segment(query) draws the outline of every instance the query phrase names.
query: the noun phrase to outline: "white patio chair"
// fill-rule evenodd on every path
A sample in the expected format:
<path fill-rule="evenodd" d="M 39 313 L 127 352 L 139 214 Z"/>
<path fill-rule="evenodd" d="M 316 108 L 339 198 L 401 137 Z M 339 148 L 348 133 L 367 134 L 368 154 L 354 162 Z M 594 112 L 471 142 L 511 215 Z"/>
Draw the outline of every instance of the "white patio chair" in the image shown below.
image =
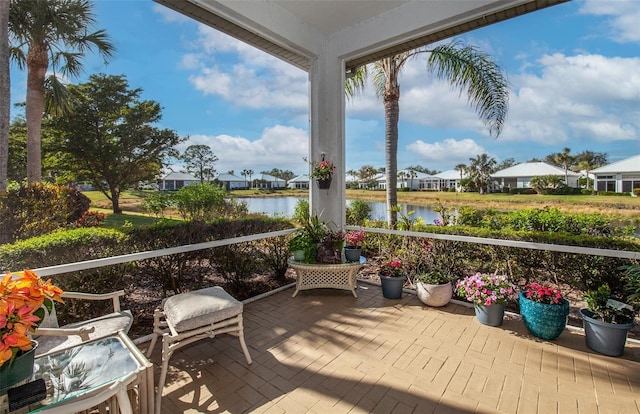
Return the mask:
<path fill-rule="evenodd" d="M 42 355 L 71 347 L 90 340 L 114 334 L 121 330 L 127 334 L 133 322 L 133 316 L 129 310 L 121 311 L 119 298 L 125 294 L 124 290 L 102 294 L 93 294 L 77 292 L 63 292 L 62 299 L 103 300 L 113 300 L 113 312 L 109 314 L 88 320 L 66 325 L 59 327 L 54 307 L 52 312 L 46 316 L 44 321 L 36 331 L 34 336 L 38 344 L 36 351 L 36 356 Z"/>
<path fill-rule="evenodd" d="M 133 372 L 119 379 L 105 384 L 98 388 L 76 398 L 72 398 L 68 401 L 38 410 L 38 413 L 51 414 L 71 414 L 85 411 L 104 404 L 109 406 L 109 414 L 132 414 L 132 408 L 127 391 L 127 386 L 136 378 L 137 372 Z"/>
<path fill-rule="evenodd" d="M 168 368 L 169 360 L 174 351 L 182 347 L 205 338 L 213 338 L 218 335 L 226 333 L 238 337 L 243 353 L 248 364 L 252 362 L 244 337 L 243 320 L 243 303 L 235 299 L 220 287 L 216 286 L 171 296 L 162 303 L 162 309 L 156 309 L 154 313 L 154 329 L 152 339 L 147 352 L 147 358 L 151 355 L 158 338 L 162 337 L 162 363 L 155 406 L 156 413 L 160 413 L 161 401 Z M 170 332 L 166 332 L 164 328 L 168 328 Z"/>

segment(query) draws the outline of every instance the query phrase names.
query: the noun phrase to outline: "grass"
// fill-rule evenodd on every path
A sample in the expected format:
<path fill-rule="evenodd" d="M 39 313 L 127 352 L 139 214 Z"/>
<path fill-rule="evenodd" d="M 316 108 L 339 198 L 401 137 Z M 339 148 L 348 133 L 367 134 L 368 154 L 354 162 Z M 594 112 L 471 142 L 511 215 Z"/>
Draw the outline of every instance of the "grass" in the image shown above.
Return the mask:
<path fill-rule="evenodd" d="M 538 195 L 493 193 L 482 195 L 477 193 L 437 192 L 417 191 L 419 192 L 398 192 L 398 202 L 417 205 L 432 206 L 440 202 L 446 206 L 462 206 L 466 205 L 475 207 L 494 208 L 500 210 L 514 210 L 528 208 L 541 208 L 546 206 L 557 207 L 562 211 L 578 213 L 597 213 L 628 218 L 640 216 L 640 197 L 622 196 L 563 195 Z M 347 198 L 385 202 L 386 196 L 385 191 L 347 190 Z"/>
<path fill-rule="evenodd" d="M 493 193 L 482 195 L 478 193 L 438 192 L 418 191 L 408 192 L 398 191 L 398 203 L 428 206 L 433 206 L 440 202 L 446 206 L 470 206 L 488 208 L 493 208 L 499 210 L 515 210 L 527 208 L 541 208 L 546 206 L 555 207 L 565 212 L 582 213 L 600 213 L 608 216 L 624 218 L 640 218 L 640 197 L 622 196 L 564 195 L 540 195 Z M 122 220 L 115 218 L 109 219 L 121 225 L 127 220 L 133 223 L 144 220 L 140 218 L 142 214 L 140 203 L 145 194 L 151 191 L 126 191 L 121 194 L 120 207 L 132 216 Z M 252 189 L 248 190 L 234 190 L 229 196 L 234 197 L 279 197 L 286 196 L 305 197 L 309 194 L 307 190 L 265 190 Z M 369 201 L 385 202 L 387 194 L 383 191 L 357 190 L 346 190 L 347 198 Z M 111 203 L 104 194 L 98 191 L 89 191 L 84 193 L 91 199 L 92 207 L 100 209 L 106 214 L 110 214 Z M 158 220 L 146 217 L 151 220 Z"/>

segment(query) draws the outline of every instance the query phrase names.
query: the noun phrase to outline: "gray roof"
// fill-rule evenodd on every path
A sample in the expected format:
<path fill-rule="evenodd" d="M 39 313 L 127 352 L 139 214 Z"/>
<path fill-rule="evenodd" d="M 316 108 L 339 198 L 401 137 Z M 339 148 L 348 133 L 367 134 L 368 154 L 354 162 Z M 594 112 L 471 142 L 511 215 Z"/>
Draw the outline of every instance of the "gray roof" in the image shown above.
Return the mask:
<path fill-rule="evenodd" d="M 302 174 L 298 176 L 290 180 L 289 179 L 289 183 L 294 182 L 309 182 L 309 176 L 306 174 Z"/>
<path fill-rule="evenodd" d="M 233 174 L 225 173 L 220 173 L 216 178 L 220 181 L 224 182 L 227 181 L 231 182 L 232 181 L 244 182 L 248 181 L 244 179 Z"/>
<path fill-rule="evenodd" d="M 530 163 L 522 163 L 496 172 L 490 175 L 495 178 L 522 177 L 529 177 L 551 175 L 562 176 L 566 175 L 564 169 L 541 162 L 532 162 Z M 568 170 L 568 176 L 575 176 L 579 178 L 580 174 Z"/>
<path fill-rule="evenodd" d="M 459 171 L 458 171 L 454 169 L 450 169 L 436 174 L 437 177 L 441 179 L 450 180 L 459 180 L 461 176 Z M 463 178 L 468 176 L 468 174 L 464 172 L 463 171 L 462 177 L 463 175 Z"/>
<path fill-rule="evenodd" d="M 192 181 L 199 181 L 199 179 L 187 173 L 179 172 L 171 172 L 161 179 L 163 180 L 173 180 Z"/>
<path fill-rule="evenodd" d="M 268 174 L 261 174 L 257 176 L 254 176 L 254 180 L 256 179 L 265 181 L 270 182 L 280 182 L 284 183 L 286 181 Z"/>
<path fill-rule="evenodd" d="M 640 154 L 633 156 L 604 166 L 590 171 L 595 174 L 618 173 L 640 173 Z"/>

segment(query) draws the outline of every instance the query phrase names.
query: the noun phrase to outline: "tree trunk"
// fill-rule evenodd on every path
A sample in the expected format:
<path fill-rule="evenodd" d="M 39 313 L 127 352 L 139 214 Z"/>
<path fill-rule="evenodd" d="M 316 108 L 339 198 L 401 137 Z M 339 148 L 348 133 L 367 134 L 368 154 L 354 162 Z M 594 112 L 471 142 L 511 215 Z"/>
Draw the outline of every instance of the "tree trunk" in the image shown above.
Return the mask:
<path fill-rule="evenodd" d="M 384 97 L 385 117 L 385 156 L 386 190 L 387 214 L 388 224 L 390 228 L 395 229 L 397 221 L 397 157 L 398 135 L 399 105 L 399 87 L 395 87 L 385 91 Z"/>
<path fill-rule="evenodd" d="M 29 50 L 26 61 L 27 63 L 27 82 L 26 105 L 25 111 L 27 127 L 27 177 L 29 184 L 42 181 L 41 168 L 41 129 L 44 107 L 44 82 L 48 65 L 48 59 L 46 47 L 43 45 L 34 44 Z"/>
<path fill-rule="evenodd" d="M 111 195 L 112 207 L 114 215 L 115 214 L 121 214 L 122 210 L 119 205 L 119 195 L 120 193 L 116 190 L 112 188 L 110 191 Z"/>
<path fill-rule="evenodd" d="M 0 191 L 6 190 L 7 186 L 8 162 L 9 129 L 10 121 L 10 74 L 9 51 L 8 26 L 10 0 L 0 0 L 0 98 Z"/>

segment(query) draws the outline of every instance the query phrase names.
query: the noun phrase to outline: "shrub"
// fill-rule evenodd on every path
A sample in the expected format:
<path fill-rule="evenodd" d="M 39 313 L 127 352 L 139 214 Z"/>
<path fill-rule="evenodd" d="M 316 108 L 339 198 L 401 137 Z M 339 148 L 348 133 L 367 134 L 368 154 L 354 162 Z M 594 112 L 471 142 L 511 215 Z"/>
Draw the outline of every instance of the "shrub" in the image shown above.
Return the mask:
<path fill-rule="evenodd" d="M 82 227 L 97 227 L 101 226 L 105 219 L 105 214 L 100 212 L 94 211 L 87 211 L 78 219 L 74 223 L 75 228 Z"/>
<path fill-rule="evenodd" d="M 76 217 L 82 208 L 82 202 L 80 197 L 75 195 L 67 197 L 73 190 L 66 187 L 40 183 L 28 185 L 22 185 L 16 188 L 12 188 L 0 194 L 0 243 L 10 243 L 16 240 L 22 240 L 32 237 L 45 234 L 66 226 L 70 217 Z"/>
<path fill-rule="evenodd" d="M 633 191 L 633 195 L 638 196 L 640 196 L 640 188 L 634 188 Z"/>
<path fill-rule="evenodd" d="M 350 204 L 346 209 L 346 221 L 348 225 L 358 225 L 363 226 L 366 220 L 370 219 L 371 209 L 369 204 L 361 200 L 353 200 Z"/>
<path fill-rule="evenodd" d="M 200 183 L 202 184 L 182 187 L 173 195 L 176 205 L 180 214 L 184 219 L 196 221 L 210 221 L 225 215 L 226 207 L 225 201 L 226 191 L 223 187 L 219 187 L 209 183 Z"/>
<path fill-rule="evenodd" d="M 299 198 L 294 210 L 293 219 L 296 223 L 303 225 L 309 222 L 310 215 L 309 214 L 309 203 L 307 198 Z"/>
<path fill-rule="evenodd" d="M 173 198 L 171 193 L 165 192 L 154 192 L 147 195 L 144 199 L 142 203 L 142 210 L 157 217 L 164 217 L 165 211 L 170 208 L 175 206 L 175 201 Z"/>

